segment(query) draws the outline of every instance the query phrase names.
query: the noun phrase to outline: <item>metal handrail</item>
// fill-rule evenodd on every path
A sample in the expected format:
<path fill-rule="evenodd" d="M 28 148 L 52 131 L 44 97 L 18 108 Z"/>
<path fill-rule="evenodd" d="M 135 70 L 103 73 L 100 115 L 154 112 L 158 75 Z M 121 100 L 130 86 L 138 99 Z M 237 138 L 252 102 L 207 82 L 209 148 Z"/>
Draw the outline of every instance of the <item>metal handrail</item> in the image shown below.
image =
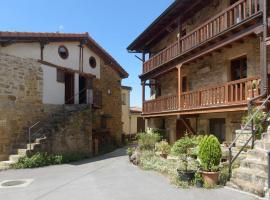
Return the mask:
<path fill-rule="evenodd" d="M 75 97 L 79 95 L 83 92 L 87 90 L 87 88 L 83 88 L 83 89 L 76 93 L 70 98 L 66 101 L 65 100 L 65 104 L 69 103 L 71 100 L 75 99 Z"/>
<path fill-rule="evenodd" d="M 32 132 L 31 132 L 33 128 L 40 124 L 40 121 L 37 122 L 30 127 L 28 129 L 28 136 L 29 148 L 31 152 L 31 146 Z"/>
<path fill-rule="evenodd" d="M 253 124 L 254 118 L 258 113 L 264 106 L 270 98 L 270 94 L 261 105 L 259 108 L 257 108 L 256 112 L 253 113 L 251 117 L 245 125 L 243 129 L 242 129 L 241 128 L 241 133 L 235 138 L 228 148 L 229 148 L 229 177 L 231 177 L 232 169 L 232 165 L 234 162 L 242 152 L 247 145 L 248 145 L 252 138 L 253 140 L 252 145 L 254 145 L 254 141 L 255 137 L 254 132 L 254 122 Z M 235 144 L 236 142 L 239 138 L 244 129 L 245 130 L 250 124 L 251 122 L 251 126 L 252 134 L 250 137 L 241 148 L 237 154 L 233 157 L 232 156 L 232 148 Z M 268 112 L 264 120 L 266 119 L 266 118 L 270 113 Z"/>

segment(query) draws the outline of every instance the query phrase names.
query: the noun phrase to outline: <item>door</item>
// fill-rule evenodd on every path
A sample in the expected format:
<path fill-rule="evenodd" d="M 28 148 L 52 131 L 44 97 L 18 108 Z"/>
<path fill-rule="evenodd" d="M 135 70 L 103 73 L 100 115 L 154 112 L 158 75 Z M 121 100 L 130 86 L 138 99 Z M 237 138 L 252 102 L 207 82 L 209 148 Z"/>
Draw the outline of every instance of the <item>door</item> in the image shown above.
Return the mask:
<path fill-rule="evenodd" d="M 143 118 L 139 117 L 137 119 L 137 133 L 141 132 L 145 132 L 145 122 Z"/>
<path fill-rule="evenodd" d="M 222 143 L 226 140 L 226 136 L 225 119 L 223 118 L 219 118 L 221 119 L 210 119 L 210 134 L 211 134 L 215 135 L 219 140 L 221 144 Z"/>
<path fill-rule="evenodd" d="M 85 77 L 81 76 L 79 76 L 79 104 L 84 104 L 88 103 L 86 101 L 87 90 L 86 92 L 86 85 L 87 79 Z"/>
<path fill-rule="evenodd" d="M 65 104 L 74 104 L 74 74 L 72 73 L 67 73 L 66 71 L 65 76 Z"/>
<path fill-rule="evenodd" d="M 191 127 L 190 120 L 188 119 L 179 119 L 177 120 L 176 129 L 176 140 L 178 140 L 183 137 L 184 137 L 186 133 L 189 133 L 189 131 L 187 127 L 186 126 L 187 124 L 187 126 Z M 186 123 L 186 125 L 184 124 Z"/>

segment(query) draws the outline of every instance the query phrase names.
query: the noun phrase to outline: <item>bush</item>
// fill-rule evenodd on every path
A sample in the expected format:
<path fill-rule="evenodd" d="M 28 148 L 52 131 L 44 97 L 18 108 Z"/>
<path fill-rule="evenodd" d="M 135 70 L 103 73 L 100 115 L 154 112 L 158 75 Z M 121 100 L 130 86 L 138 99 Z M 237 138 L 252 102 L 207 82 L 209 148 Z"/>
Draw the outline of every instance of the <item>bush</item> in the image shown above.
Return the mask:
<path fill-rule="evenodd" d="M 186 136 L 179 140 L 175 142 L 171 150 L 173 155 L 178 156 L 185 154 L 188 154 L 189 149 L 194 147 L 196 146 L 196 142 L 190 137 L 186 135 Z"/>
<path fill-rule="evenodd" d="M 159 141 L 165 140 L 169 139 L 167 137 L 166 131 L 165 131 L 161 129 L 152 129 L 148 132 L 150 133 L 157 134 L 159 137 Z"/>
<path fill-rule="evenodd" d="M 221 147 L 219 142 L 217 138 L 215 136 L 211 135 L 209 136 L 205 136 L 202 140 L 199 146 L 199 152 L 198 156 L 200 160 L 203 170 L 211 172 L 213 171 L 217 171 L 219 166 L 222 155 Z"/>
<path fill-rule="evenodd" d="M 134 149 L 130 147 L 129 147 L 126 152 L 127 152 L 127 154 L 129 157 L 132 156 L 133 152 L 134 154 Z"/>
<path fill-rule="evenodd" d="M 139 149 L 144 150 L 154 150 L 155 146 L 156 143 L 160 140 L 160 136 L 158 134 L 150 132 L 151 133 L 139 133 L 137 137 L 138 137 L 138 143 Z"/>
<path fill-rule="evenodd" d="M 168 155 L 170 153 L 171 149 L 170 144 L 169 146 L 168 142 L 163 140 L 163 141 L 160 142 L 155 144 L 155 150 L 161 152 L 161 154 L 166 155 Z"/>
<path fill-rule="evenodd" d="M 22 157 L 18 160 L 19 161 L 11 166 L 11 167 L 16 169 L 25 168 L 34 168 L 47 166 L 52 165 L 57 165 L 72 162 L 82 160 L 90 157 L 87 154 L 83 153 L 70 153 L 62 155 L 51 155 L 47 153 L 41 153 L 40 152 L 28 157 L 29 156 Z"/>

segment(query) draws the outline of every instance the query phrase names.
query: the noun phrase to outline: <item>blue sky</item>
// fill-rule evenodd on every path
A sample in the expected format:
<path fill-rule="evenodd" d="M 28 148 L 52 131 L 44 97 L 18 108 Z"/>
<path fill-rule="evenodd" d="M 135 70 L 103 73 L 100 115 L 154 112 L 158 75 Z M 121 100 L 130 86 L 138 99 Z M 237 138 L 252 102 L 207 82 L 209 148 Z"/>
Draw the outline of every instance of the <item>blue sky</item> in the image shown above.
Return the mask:
<path fill-rule="evenodd" d="M 126 70 L 130 74 L 129 78 L 123 81 L 124 85 L 132 86 L 133 90 L 131 94 L 131 106 L 141 106 L 141 88 L 138 76 L 141 72 L 141 62 L 131 54 L 127 52 L 126 48 L 143 30 L 171 4 L 175 0 L 22 0 L 10 0 L 1 2 L 1 7 L 6 9 L 1 9 L 0 16 L 0 31 L 23 31 L 46 32 L 54 32 L 58 31 L 65 32 L 87 32 L 115 58 Z"/>

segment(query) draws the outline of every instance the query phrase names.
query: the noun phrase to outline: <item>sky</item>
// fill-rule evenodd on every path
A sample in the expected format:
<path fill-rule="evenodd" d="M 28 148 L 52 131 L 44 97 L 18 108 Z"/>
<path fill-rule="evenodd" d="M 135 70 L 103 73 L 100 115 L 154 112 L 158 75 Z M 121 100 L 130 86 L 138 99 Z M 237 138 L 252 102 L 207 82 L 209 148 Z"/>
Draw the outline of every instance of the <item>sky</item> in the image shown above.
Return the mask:
<path fill-rule="evenodd" d="M 123 80 L 122 85 L 131 86 L 133 89 L 131 93 L 131 106 L 137 106 L 141 107 L 141 89 L 140 80 L 138 77 L 142 70 L 142 62 L 136 58 L 134 54 L 128 53 L 126 49 L 128 45 L 158 17 L 174 0 L 10 0 L 6 1 L 1 1 L 0 24 L 0 30 L 5 31 L 47 32 L 80 33 L 87 32 L 103 47 L 121 64 L 130 75 L 128 79 Z"/>

